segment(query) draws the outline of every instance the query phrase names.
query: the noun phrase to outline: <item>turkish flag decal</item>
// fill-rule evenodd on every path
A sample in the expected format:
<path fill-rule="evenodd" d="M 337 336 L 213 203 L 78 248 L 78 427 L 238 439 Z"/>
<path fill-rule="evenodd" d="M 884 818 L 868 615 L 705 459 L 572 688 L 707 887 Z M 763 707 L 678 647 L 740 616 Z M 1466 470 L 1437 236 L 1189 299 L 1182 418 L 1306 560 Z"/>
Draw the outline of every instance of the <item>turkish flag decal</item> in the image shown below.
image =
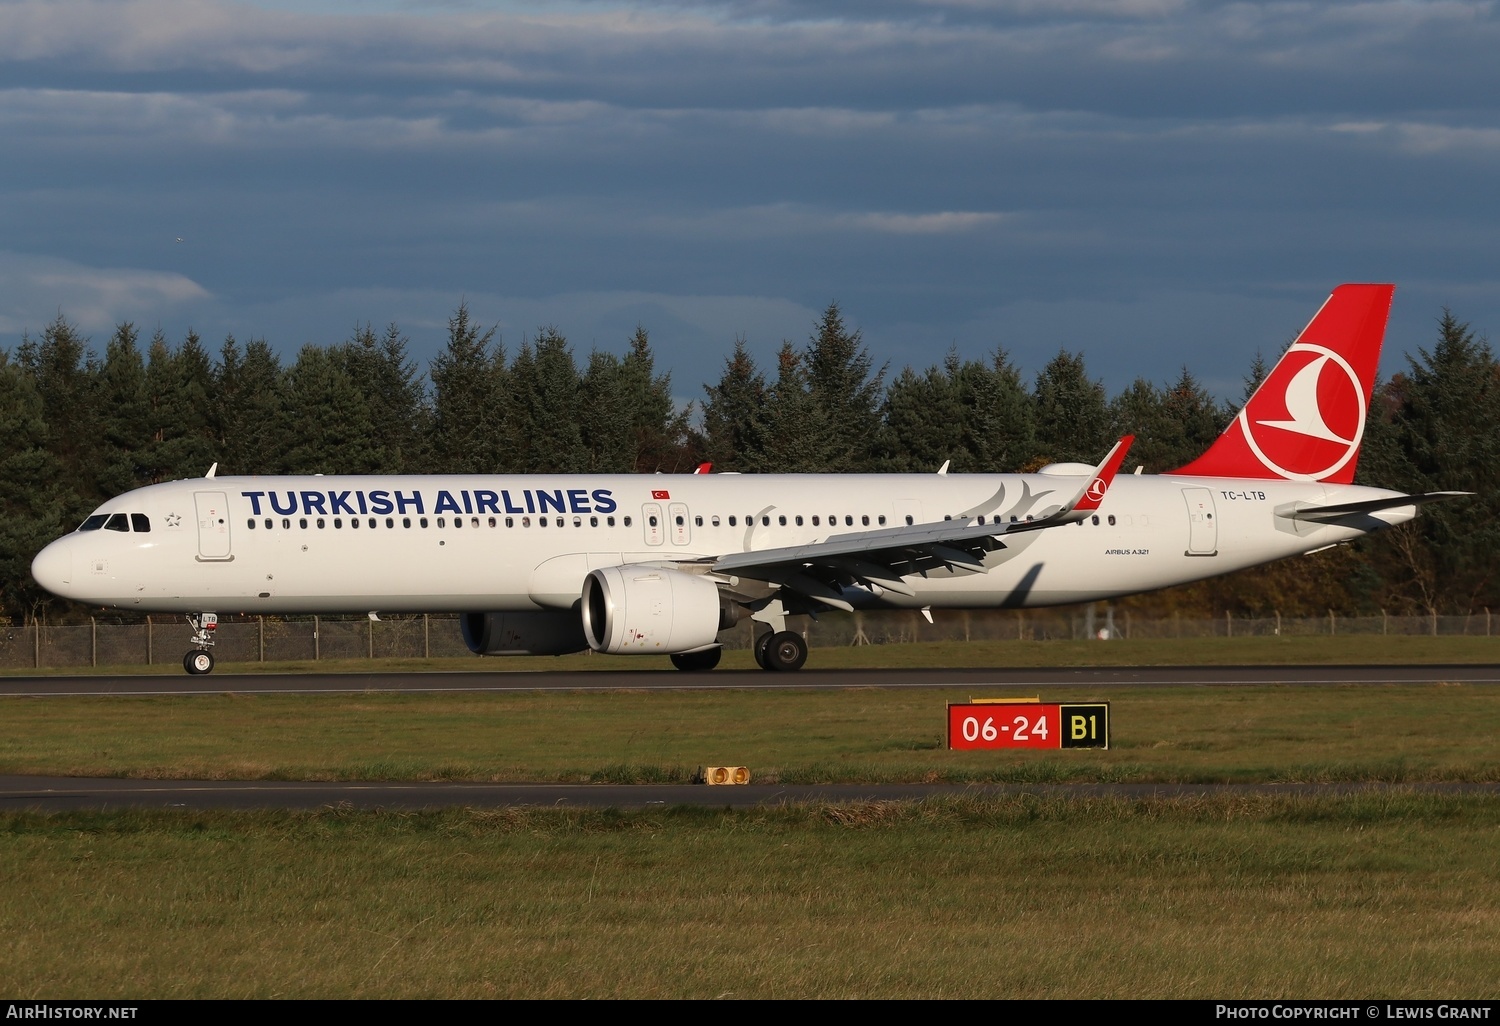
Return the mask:
<path fill-rule="evenodd" d="M 670 499 L 669 491 L 665 490 L 652 490 L 652 498 L 658 500 L 666 500 Z"/>

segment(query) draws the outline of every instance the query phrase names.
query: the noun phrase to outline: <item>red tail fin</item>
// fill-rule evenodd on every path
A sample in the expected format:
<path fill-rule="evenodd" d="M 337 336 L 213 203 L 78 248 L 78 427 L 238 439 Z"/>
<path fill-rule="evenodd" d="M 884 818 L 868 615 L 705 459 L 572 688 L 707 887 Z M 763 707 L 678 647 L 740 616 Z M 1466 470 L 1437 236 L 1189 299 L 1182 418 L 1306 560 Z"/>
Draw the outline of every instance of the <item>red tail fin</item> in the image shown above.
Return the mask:
<path fill-rule="evenodd" d="M 1217 441 L 1199 458 L 1169 474 L 1190 476 L 1304 480 L 1343 484 L 1352 482 L 1394 289 L 1391 284 L 1347 284 L 1337 287 Z"/>

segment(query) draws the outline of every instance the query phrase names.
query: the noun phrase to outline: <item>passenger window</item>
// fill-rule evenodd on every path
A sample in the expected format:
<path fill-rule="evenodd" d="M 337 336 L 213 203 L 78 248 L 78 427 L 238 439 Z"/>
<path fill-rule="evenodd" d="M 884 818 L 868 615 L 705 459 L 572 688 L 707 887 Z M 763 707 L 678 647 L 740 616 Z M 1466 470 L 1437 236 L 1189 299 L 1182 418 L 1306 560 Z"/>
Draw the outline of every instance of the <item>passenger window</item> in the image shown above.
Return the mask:
<path fill-rule="evenodd" d="M 316 518 L 316 527 L 319 529 L 325 529 L 325 522 L 324 518 Z"/>
<path fill-rule="evenodd" d="M 768 515 L 762 515 L 762 526 L 769 526 L 770 523 L 770 519 Z"/>
<path fill-rule="evenodd" d="M 597 516 L 590 516 L 590 526 L 597 528 L 599 525 L 599 520 Z"/>
<path fill-rule="evenodd" d="M 126 515 L 122 513 L 117 513 L 110 516 L 104 525 L 104 529 L 113 531 L 124 532 L 129 532 L 128 521 Z"/>
<path fill-rule="evenodd" d="M 853 526 L 853 519 L 852 515 L 845 515 L 845 526 Z"/>
<path fill-rule="evenodd" d="M 333 518 L 333 525 L 335 529 L 342 529 L 342 518 Z"/>
<path fill-rule="evenodd" d="M 352 529 L 358 529 L 360 525 L 360 521 L 356 518 L 351 518 L 350 525 Z M 338 526 L 338 521 L 336 520 L 334 525 Z"/>
<path fill-rule="evenodd" d="M 1112 514 L 1107 516 L 1107 521 L 1110 526 L 1116 526 L 1116 516 Z"/>
<path fill-rule="evenodd" d="M 463 521 L 461 517 L 455 517 L 453 523 L 454 529 L 460 529 L 464 526 Z M 441 527 L 441 521 L 440 524 Z"/>
<path fill-rule="evenodd" d="M 711 525 L 715 527 L 721 526 L 719 517 L 716 515 L 711 518 Z"/>
<path fill-rule="evenodd" d="M 300 529 L 307 529 L 308 525 L 308 521 L 307 518 L 300 518 Z"/>
<path fill-rule="evenodd" d="M 730 515 L 728 518 L 728 525 L 732 527 L 737 526 L 737 517 L 734 515 Z"/>
<path fill-rule="evenodd" d="M 817 515 L 812 515 L 811 520 L 812 526 L 820 526 L 820 517 Z"/>
<path fill-rule="evenodd" d="M 151 531 L 150 521 L 147 515 L 139 513 L 133 513 L 131 516 L 132 531 L 140 533 L 147 533 Z"/>
<path fill-rule="evenodd" d="M 795 518 L 795 524 L 798 526 L 803 526 L 804 521 L 802 515 L 797 515 Z"/>
<path fill-rule="evenodd" d="M 524 516 L 521 521 L 522 527 L 525 528 L 529 528 L 531 525 L 531 520 L 529 516 Z"/>
<path fill-rule="evenodd" d="M 394 518 L 387 517 L 385 522 L 387 529 L 394 529 Z"/>
<path fill-rule="evenodd" d="M 425 517 L 420 517 L 418 521 L 420 529 L 425 529 L 429 526 L 428 523 L 428 519 Z"/>
<path fill-rule="evenodd" d="M 862 526 L 869 526 L 870 520 L 868 515 L 862 515 L 861 520 Z"/>
<path fill-rule="evenodd" d="M 1099 515 L 1095 514 L 1091 516 L 1091 521 L 1093 525 L 1097 526 L 1100 524 L 1100 520 Z"/>
<path fill-rule="evenodd" d="M 606 518 L 606 525 L 610 527 L 615 527 L 615 519 L 612 515 Z M 627 522 L 626 526 L 629 526 Z"/>
<path fill-rule="evenodd" d="M 256 528 L 256 521 L 252 518 L 247 519 L 247 526 L 252 530 Z"/>
<path fill-rule="evenodd" d="M 886 524 L 886 515 L 878 515 L 878 524 L 882 526 Z"/>
<path fill-rule="evenodd" d="M 402 520 L 403 528 L 408 529 L 411 527 L 411 519 L 408 517 L 403 517 Z"/>
<path fill-rule="evenodd" d="M 702 527 L 703 525 L 703 517 L 700 515 L 694 517 L 695 526 Z"/>
<path fill-rule="evenodd" d="M 514 528 L 514 518 L 507 516 L 505 519 L 505 526 L 508 528 Z"/>
<path fill-rule="evenodd" d="M 622 523 L 624 527 L 629 528 L 632 524 L 632 517 L 628 515 L 623 517 Z"/>
<path fill-rule="evenodd" d="M 368 522 L 368 526 L 372 529 L 375 529 L 378 525 L 376 518 L 370 517 Z M 392 525 L 388 519 L 387 525 L 388 527 Z"/>
<path fill-rule="evenodd" d="M 778 526 L 786 526 L 787 522 L 785 515 L 779 515 L 778 518 Z"/>
<path fill-rule="evenodd" d="M 475 516 L 471 518 L 470 527 L 476 529 L 480 527 L 480 522 L 479 517 Z M 491 526 L 493 526 L 493 518 L 491 518 Z"/>
<path fill-rule="evenodd" d="M 544 528 L 548 526 L 548 519 L 545 515 L 538 518 L 538 525 Z"/>
<path fill-rule="evenodd" d="M 491 529 L 497 527 L 497 518 L 492 516 L 488 518 L 488 525 Z"/>
<path fill-rule="evenodd" d="M 446 527 L 446 518 L 442 517 L 438 517 L 436 520 L 436 527 L 440 529 Z"/>
<path fill-rule="evenodd" d="M 907 526 L 912 526 L 914 523 L 914 519 L 912 515 L 906 515 L 904 519 Z"/>
<path fill-rule="evenodd" d="M 282 524 L 284 529 L 290 529 L 291 525 L 290 518 L 283 518 Z M 303 525 L 305 528 L 305 521 Z"/>

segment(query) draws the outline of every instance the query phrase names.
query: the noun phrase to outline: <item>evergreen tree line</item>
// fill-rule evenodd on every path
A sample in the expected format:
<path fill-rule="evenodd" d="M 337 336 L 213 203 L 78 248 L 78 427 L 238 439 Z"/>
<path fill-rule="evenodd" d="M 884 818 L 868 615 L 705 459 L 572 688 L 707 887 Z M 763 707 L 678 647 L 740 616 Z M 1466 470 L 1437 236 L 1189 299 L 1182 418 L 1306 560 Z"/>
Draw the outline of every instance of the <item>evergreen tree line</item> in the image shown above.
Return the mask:
<path fill-rule="evenodd" d="M 461 305 L 449 321 L 447 343 L 422 375 L 397 325 L 378 333 L 366 324 L 337 346 L 306 345 L 287 367 L 264 340 L 225 339 L 214 358 L 194 332 L 174 346 L 159 331 L 144 344 L 133 324 L 118 325 L 101 354 L 62 315 L 0 360 L 0 602 L 12 618 L 57 605 L 30 580 L 29 561 L 43 544 L 70 529 L 107 497 L 145 484 L 202 475 L 217 462 L 220 474 L 686 472 L 705 459 L 719 472 L 934 472 L 946 462 L 953 473 L 1033 470 L 1049 462 L 1095 462 L 1122 433 L 1137 435 L 1129 462 L 1153 473 L 1182 466 L 1210 446 L 1269 368 L 1259 356 L 1248 370 L 1244 396 L 1231 404 L 1217 403 L 1186 368 L 1166 386 L 1139 379 L 1113 398 L 1087 373 L 1082 354 L 1062 350 L 1028 384 L 1001 347 L 982 360 L 962 359 L 955 350 L 926 370 L 876 368 L 861 339 L 831 303 L 803 346 L 784 341 L 772 368 L 758 368 L 742 337 L 694 409 L 673 401 L 668 374 L 656 372 L 648 334 L 638 327 L 622 356 L 595 349 L 582 363 L 559 332 L 545 327 L 512 354 Z M 1408 359 L 1408 369 L 1381 385 L 1371 406 L 1360 470 L 1360 482 L 1413 491 L 1456 489 L 1477 492 L 1475 499 L 1433 506 L 1417 523 L 1355 546 L 1133 600 L 1142 611 L 1176 610 L 1201 615 L 1372 611 L 1468 612 L 1499 604 L 1491 567 L 1500 492 L 1500 368 L 1486 341 L 1445 311 L 1434 347 Z"/>

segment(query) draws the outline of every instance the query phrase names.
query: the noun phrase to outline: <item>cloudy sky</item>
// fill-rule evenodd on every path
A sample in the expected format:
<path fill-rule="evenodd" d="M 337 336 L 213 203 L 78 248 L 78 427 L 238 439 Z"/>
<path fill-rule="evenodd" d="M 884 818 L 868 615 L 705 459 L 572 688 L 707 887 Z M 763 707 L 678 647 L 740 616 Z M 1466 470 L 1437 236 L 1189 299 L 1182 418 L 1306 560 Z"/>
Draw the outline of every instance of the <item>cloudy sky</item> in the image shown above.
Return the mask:
<path fill-rule="evenodd" d="M 682 399 L 698 398 L 740 335 L 766 368 L 783 338 L 805 341 L 820 310 L 835 300 L 879 361 L 925 368 L 951 348 L 977 358 L 1002 345 L 1029 377 L 1061 348 L 1084 352 L 1090 371 L 1116 392 L 1137 375 L 1165 383 L 1185 364 L 1221 396 L 1235 395 L 1257 349 L 1274 355 L 1339 281 L 1398 282 L 1385 371 L 1429 341 L 1444 305 L 1489 337 L 1500 333 L 1500 26 L 1493 1 L 1239 2 L 1176 0 L 869 0 L 859 4 L 788 0 L 704 3 L 274 0 L 0 0 L 0 346 L 10 348 L 61 313 L 102 344 L 121 319 L 178 341 L 191 326 L 211 343 L 262 336 L 289 358 L 304 344 L 338 342 L 362 322 L 401 325 L 424 368 L 461 300 L 513 350 L 542 324 L 558 327 L 578 350 L 621 350 L 640 323 Z"/>

